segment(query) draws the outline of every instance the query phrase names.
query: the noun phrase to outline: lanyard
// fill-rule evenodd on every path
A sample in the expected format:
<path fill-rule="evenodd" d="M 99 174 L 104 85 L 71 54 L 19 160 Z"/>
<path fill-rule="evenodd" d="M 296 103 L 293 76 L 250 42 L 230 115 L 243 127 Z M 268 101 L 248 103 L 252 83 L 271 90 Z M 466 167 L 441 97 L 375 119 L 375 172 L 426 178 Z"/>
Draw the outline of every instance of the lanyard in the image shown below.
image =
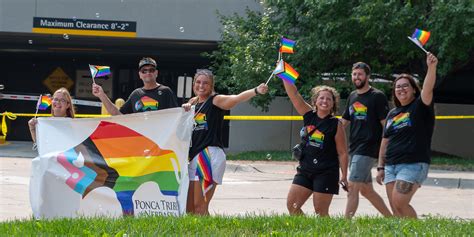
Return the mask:
<path fill-rule="evenodd" d="M 211 97 L 210 95 L 203 103 L 199 109 L 197 109 L 199 110 L 195 112 L 194 117 L 195 118 L 198 113 L 199 115 L 199 113 L 203 108 L 206 104 L 207 102 Z M 196 105 L 198 104 L 197 102 Z"/>
<path fill-rule="evenodd" d="M 193 127 L 193 132 L 197 126 L 196 121 L 195 122 L 196 117 L 203 108 L 204 108 L 208 101 L 211 97 L 210 95 L 202 104 L 201 107 L 197 110 L 199 111 L 195 111 L 194 115 L 193 118 L 194 116 Z M 197 102 L 196 105 L 198 104 Z"/>

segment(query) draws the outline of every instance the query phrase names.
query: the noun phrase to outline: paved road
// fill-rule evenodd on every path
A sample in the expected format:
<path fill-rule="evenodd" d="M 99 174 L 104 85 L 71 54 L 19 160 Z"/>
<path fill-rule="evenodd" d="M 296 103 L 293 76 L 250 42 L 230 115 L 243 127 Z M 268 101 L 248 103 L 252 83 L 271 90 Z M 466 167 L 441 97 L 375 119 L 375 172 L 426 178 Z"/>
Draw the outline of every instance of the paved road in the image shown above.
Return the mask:
<path fill-rule="evenodd" d="M 218 187 L 214 198 L 211 204 L 210 212 L 214 215 L 275 214 L 286 214 L 286 196 L 295 171 L 296 162 L 243 162 L 229 161 L 224 179 L 224 184 Z M 422 188 L 416 194 L 412 202 L 419 215 L 424 216 L 428 215 L 468 219 L 474 219 L 474 172 L 455 172 L 430 170 L 429 178 Z M 31 165 L 31 159 L 0 157 L 0 221 L 12 219 L 31 218 L 32 212 L 30 207 L 28 190 Z M 334 197 L 330 210 L 330 215 L 342 215 L 345 207 L 346 200 L 345 193 L 341 190 L 341 194 Z M 361 198 L 357 215 L 378 215 L 376 211 L 365 198 Z M 312 200 L 310 199 L 302 208 L 308 214 L 314 213 L 312 209 Z M 375 185 L 376 191 L 384 197 L 386 196 L 383 186 Z"/>

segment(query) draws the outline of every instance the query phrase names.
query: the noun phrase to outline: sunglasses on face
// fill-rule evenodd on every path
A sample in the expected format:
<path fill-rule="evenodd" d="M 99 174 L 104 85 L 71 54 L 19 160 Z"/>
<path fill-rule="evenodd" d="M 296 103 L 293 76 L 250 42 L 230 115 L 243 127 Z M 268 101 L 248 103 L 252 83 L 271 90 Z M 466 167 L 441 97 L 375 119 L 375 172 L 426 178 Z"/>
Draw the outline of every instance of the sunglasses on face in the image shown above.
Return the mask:
<path fill-rule="evenodd" d="M 141 69 L 140 71 L 142 74 L 153 73 L 157 70 L 153 68 L 148 68 L 150 69 Z"/>

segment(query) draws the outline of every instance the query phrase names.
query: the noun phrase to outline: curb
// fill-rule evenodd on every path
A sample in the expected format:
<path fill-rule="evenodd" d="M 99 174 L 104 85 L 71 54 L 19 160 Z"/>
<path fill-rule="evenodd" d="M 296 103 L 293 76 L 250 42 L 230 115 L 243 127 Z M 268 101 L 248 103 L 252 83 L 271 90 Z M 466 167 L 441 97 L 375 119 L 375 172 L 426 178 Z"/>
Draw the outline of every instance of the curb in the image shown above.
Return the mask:
<path fill-rule="evenodd" d="M 465 178 L 459 177 L 461 178 L 453 178 L 439 177 L 431 176 L 433 177 L 428 177 L 425 181 L 422 186 L 427 186 L 440 187 L 452 189 L 474 189 L 474 179 Z M 239 172 L 264 173 L 276 173 L 267 171 L 263 169 L 259 169 L 255 167 L 251 164 L 238 164 L 234 161 L 230 162 L 227 162 L 226 167 L 226 172 L 230 172 L 234 173 Z M 288 165 L 287 165 L 289 170 L 295 170 Z M 470 174 L 474 177 L 474 175 L 471 172 Z M 430 172 L 427 174 L 430 175 Z"/>
<path fill-rule="evenodd" d="M 280 173 L 281 170 L 287 171 L 287 173 L 294 173 L 297 162 L 282 162 L 278 163 L 278 166 L 271 166 L 277 164 L 274 162 L 249 162 L 227 161 L 226 168 L 226 172 L 234 172 L 232 173 L 241 172 L 266 173 Z M 430 172 L 435 169 L 430 169 L 429 176 L 423 184 L 425 186 L 441 187 L 453 189 L 474 189 L 474 172 L 453 172 L 453 174 L 459 174 L 459 176 L 449 177 L 437 177 L 437 172 Z M 37 156 L 37 151 L 31 150 L 32 142 L 22 141 L 16 141 L 7 145 L 0 145 L 0 157 L 19 158 L 33 158 Z"/>

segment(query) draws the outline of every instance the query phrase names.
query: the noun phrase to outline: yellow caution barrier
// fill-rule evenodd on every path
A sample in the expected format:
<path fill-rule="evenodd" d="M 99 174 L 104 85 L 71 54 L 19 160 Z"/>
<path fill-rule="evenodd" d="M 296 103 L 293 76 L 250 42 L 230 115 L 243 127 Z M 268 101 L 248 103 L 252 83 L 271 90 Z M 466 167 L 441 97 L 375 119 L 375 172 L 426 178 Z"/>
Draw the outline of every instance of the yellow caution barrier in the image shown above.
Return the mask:
<path fill-rule="evenodd" d="M 0 136 L 0 144 L 5 144 L 6 140 L 7 132 L 8 134 L 8 128 L 6 122 L 6 118 L 10 119 L 11 120 L 15 120 L 17 117 L 18 116 L 13 113 L 9 112 L 4 112 L 2 115 L 2 119 L 1 130 L 2 134 Z"/>
<path fill-rule="evenodd" d="M 223 116 L 225 120 L 239 120 L 244 121 L 242 120 L 264 121 L 298 121 L 303 120 L 302 116 L 268 116 L 234 115 Z M 444 116 L 440 115 L 434 117 L 438 120 L 443 120 L 464 119 L 474 119 L 474 115 L 456 115 Z M 52 114 L 44 114 L 22 113 L 18 113 L 4 112 L 3 114 L 7 113 L 13 115 L 20 117 L 34 117 L 35 115 L 38 117 L 48 117 Z M 108 117 L 111 115 L 89 114 L 76 114 L 75 116 L 78 118 L 87 118 L 104 117 Z M 337 116 L 335 117 L 339 118 L 342 116 Z"/>
<path fill-rule="evenodd" d="M 224 117 L 225 120 L 246 121 L 299 121 L 303 120 L 303 116 L 259 116 L 237 115 L 229 115 Z M 8 131 L 6 123 L 6 118 L 14 120 L 18 117 L 48 117 L 52 114 L 40 114 L 26 113 L 22 113 L 2 112 L 2 122 L 1 129 L 2 135 L 0 135 L 0 144 L 4 144 L 6 136 Z M 451 120 L 470 119 L 474 119 L 474 115 L 453 115 L 451 116 L 434 116 L 438 120 Z M 111 115 L 87 114 L 76 114 L 75 116 L 78 118 L 89 118 L 108 117 Z M 339 118 L 342 116 L 337 116 L 335 117 Z"/>
<path fill-rule="evenodd" d="M 229 120 L 254 120 L 263 121 L 267 120 L 272 121 L 296 121 L 303 120 L 303 116 L 245 116 L 232 115 L 228 116 L 224 116 L 224 119 Z M 458 115 L 456 116 L 436 116 L 434 117 L 438 120 L 444 120 L 463 119 L 474 119 L 474 115 Z M 337 118 L 341 118 L 341 116 L 336 116 Z"/>

